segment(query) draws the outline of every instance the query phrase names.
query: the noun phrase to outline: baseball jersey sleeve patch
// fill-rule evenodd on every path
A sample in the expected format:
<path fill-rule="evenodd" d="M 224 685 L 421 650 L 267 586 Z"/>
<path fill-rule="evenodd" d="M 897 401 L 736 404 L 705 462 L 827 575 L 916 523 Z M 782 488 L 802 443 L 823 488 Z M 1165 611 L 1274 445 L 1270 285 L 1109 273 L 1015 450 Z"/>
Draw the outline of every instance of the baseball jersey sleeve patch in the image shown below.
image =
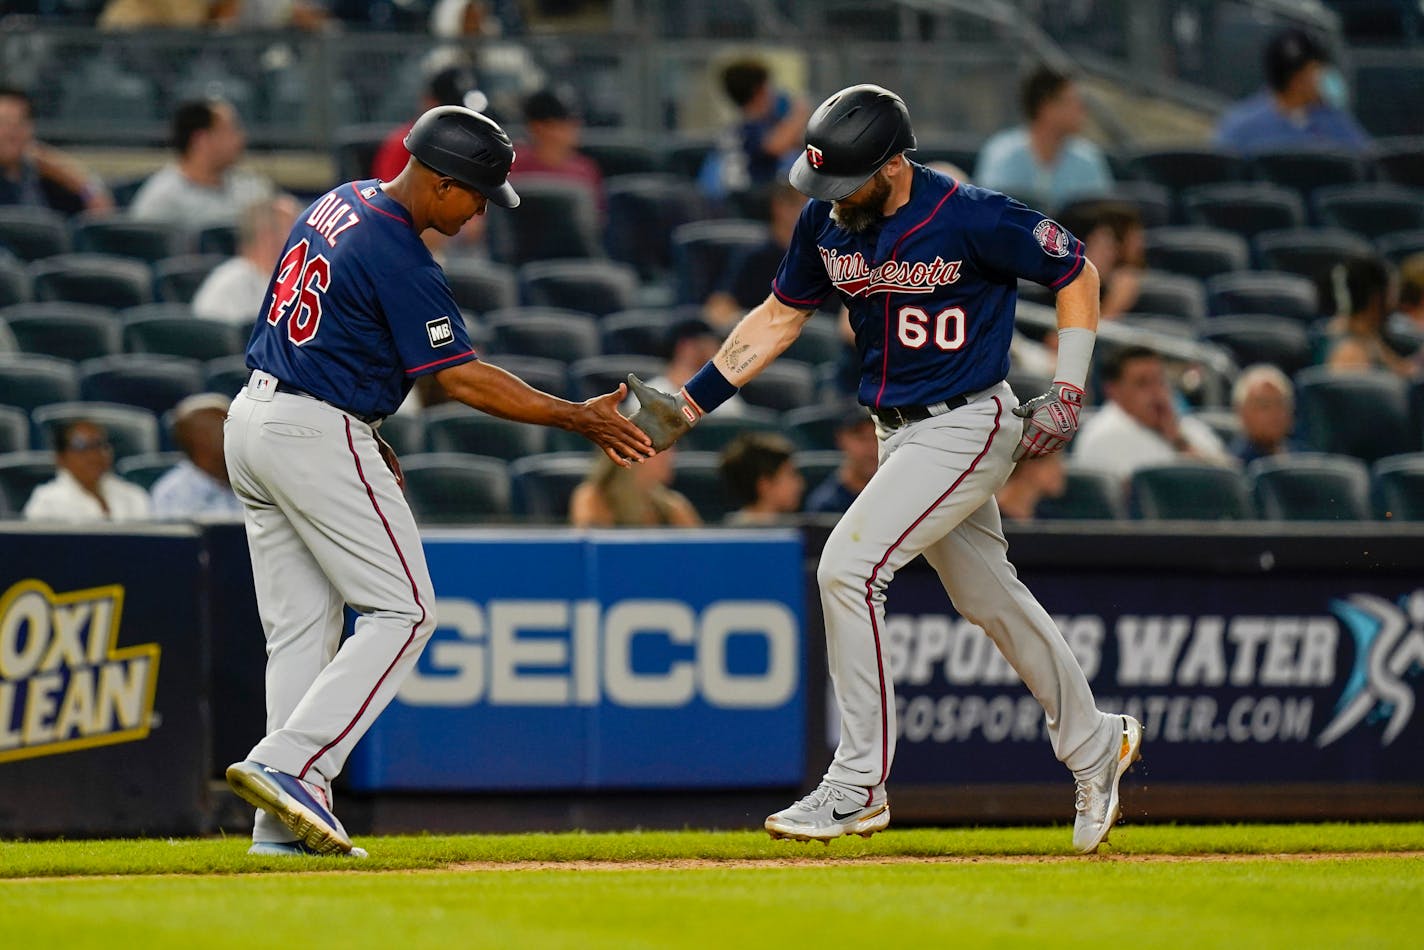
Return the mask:
<path fill-rule="evenodd" d="M 450 318 L 446 316 L 425 323 L 431 347 L 439 347 L 450 344 L 454 339 L 454 334 Z"/>
<path fill-rule="evenodd" d="M 1068 234 L 1062 226 L 1050 219 L 1045 218 L 1034 228 L 1033 235 L 1036 241 L 1046 254 L 1053 257 L 1060 258 L 1067 256 L 1070 243 Z"/>

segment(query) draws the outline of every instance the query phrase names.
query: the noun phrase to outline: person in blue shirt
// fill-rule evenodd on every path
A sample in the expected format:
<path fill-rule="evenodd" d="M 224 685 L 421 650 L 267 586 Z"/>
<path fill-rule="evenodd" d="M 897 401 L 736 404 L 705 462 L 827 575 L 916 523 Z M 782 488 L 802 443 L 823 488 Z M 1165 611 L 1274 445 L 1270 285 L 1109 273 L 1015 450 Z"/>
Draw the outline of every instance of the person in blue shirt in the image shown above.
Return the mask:
<path fill-rule="evenodd" d="M 699 184 L 708 196 L 717 199 L 770 186 L 798 156 L 809 110 L 806 102 L 773 85 L 769 68 L 758 59 L 741 59 L 727 65 L 721 72 L 723 90 L 739 111 L 738 120 L 723 133 L 718 149 L 710 155 L 699 176 Z"/>
<path fill-rule="evenodd" d="M 488 117 L 459 106 L 441 106 L 420 117 L 404 141 L 411 156 L 396 179 L 347 182 L 320 197 L 298 217 L 276 268 L 247 350 L 251 377 L 229 410 L 225 441 L 228 478 L 243 506 L 258 605 L 267 641 L 267 736 L 226 775 L 236 794 L 259 808 L 251 854 L 361 854 L 334 815 L 329 789 L 354 746 L 398 691 L 436 626 L 435 595 L 398 464 L 377 430 L 383 418 L 396 411 L 417 378 L 430 374 L 450 397 L 492 415 L 579 432 L 620 464 L 651 456 L 651 442 L 616 410 L 627 387 L 578 404 L 557 398 L 478 358 L 443 273 L 420 238 L 427 227 L 451 237 L 491 202 L 513 210 L 520 198 L 506 180 L 516 155 L 507 134 Z M 357 613 L 352 636 L 341 644 L 345 606 Z"/>
<path fill-rule="evenodd" d="M 1346 110 L 1347 94 L 1343 77 L 1331 63 L 1330 51 L 1307 31 L 1294 27 L 1272 37 L 1264 51 L 1263 63 L 1267 87 L 1230 108 L 1220 119 L 1213 140 L 1217 147 L 1249 155 L 1262 152 L 1303 148 L 1341 148 L 1364 153 L 1373 145 L 1369 136 Z"/>
<path fill-rule="evenodd" d="M 223 447 L 225 421 L 230 402 L 226 396 L 216 393 L 202 393 L 185 398 L 173 410 L 173 439 L 185 455 L 184 459 L 156 480 L 150 491 L 154 517 L 161 519 L 185 519 L 206 515 L 242 515 L 243 508 L 230 486 Z"/>
<path fill-rule="evenodd" d="M 1056 208 L 1075 198 L 1105 193 L 1114 185 L 1111 172 L 1101 148 L 1081 136 L 1087 116 L 1081 92 L 1071 76 L 1042 65 L 1023 81 L 1020 100 L 1028 124 L 997 133 L 984 144 L 976 162 L 974 181 L 982 187 L 1003 192 L 1028 203 Z"/>

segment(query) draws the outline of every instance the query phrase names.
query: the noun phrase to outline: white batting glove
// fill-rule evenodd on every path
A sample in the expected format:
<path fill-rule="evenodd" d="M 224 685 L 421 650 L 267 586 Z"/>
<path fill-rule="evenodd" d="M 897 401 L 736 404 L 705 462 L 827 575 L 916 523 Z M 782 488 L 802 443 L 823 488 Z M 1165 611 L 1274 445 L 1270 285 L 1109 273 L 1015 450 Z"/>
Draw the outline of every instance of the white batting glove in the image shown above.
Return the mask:
<path fill-rule="evenodd" d="M 1024 420 L 1020 442 L 1013 455 L 1015 462 L 1027 456 L 1034 459 L 1062 450 L 1077 431 L 1080 411 L 1083 403 L 1084 391 L 1070 383 L 1055 380 L 1048 392 L 1030 400 L 1015 408 L 1012 413 Z"/>

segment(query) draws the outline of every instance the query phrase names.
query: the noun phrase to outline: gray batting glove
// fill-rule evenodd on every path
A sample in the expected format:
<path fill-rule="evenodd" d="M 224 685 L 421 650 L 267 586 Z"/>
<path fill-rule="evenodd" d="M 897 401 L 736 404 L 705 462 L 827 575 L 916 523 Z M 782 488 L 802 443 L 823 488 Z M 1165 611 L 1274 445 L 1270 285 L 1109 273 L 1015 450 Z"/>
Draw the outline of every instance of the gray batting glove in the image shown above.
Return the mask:
<path fill-rule="evenodd" d="M 627 378 L 630 390 L 639 402 L 639 409 L 630 420 L 650 437 L 656 450 L 661 451 L 671 446 L 701 418 L 702 412 L 688 400 L 682 392 L 672 395 L 662 392 L 647 385 L 634 374 L 629 374 Z"/>
<path fill-rule="evenodd" d="M 1015 408 L 1012 412 L 1024 420 L 1021 440 L 1013 455 L 1015 462 L 1027 456 L 1033 458 L 1045 456 L 1063 449 L 1076 432 L 1084 395 L 1083 390 L 1069 383 L 1055 380 L 1048 392 L 1030 400 Z"/>

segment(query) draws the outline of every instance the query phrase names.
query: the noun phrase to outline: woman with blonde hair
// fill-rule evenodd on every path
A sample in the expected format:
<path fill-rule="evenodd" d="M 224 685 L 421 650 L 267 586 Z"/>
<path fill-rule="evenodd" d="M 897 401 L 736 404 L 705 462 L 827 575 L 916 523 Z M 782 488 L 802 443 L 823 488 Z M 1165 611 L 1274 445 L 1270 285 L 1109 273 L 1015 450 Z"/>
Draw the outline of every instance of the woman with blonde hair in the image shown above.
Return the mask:
<path fill-rule="evenodd" d="M 686 497 L 670 488 L 675 450 L 666 450 L 627 468 L 614 464 L 603 452 L 595 459 L 588 475 L 574 490 L 570 503 L 570 523 L 576 527 L 638 527 L 661 526 L 694 527 L 702 524 L 699 514 Z"/>

